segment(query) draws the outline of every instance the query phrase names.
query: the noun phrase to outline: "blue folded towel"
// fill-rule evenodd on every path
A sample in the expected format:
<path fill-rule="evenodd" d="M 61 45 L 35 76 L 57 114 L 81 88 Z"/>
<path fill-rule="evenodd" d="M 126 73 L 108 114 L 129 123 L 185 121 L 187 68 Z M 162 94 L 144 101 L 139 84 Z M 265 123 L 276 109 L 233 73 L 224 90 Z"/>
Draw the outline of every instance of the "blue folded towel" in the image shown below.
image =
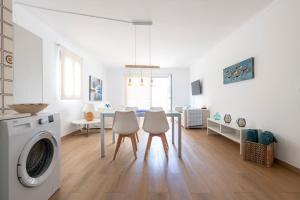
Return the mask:
<path fill-rule="evenodd" d="M 268 131 L 265 131 L 261 133 L 259 137 L 259 143 L 263 144 L 268 145 L 274 142 L 277 142 L 277 140 L 274 136 L 273 133 L 272 133 Z"/>
<path fill-rule="evenodd" d="M 254 129 L 248 129 L 246 132 L 246 141 L 254 142 L 258 142 L 258 130 Z"/>

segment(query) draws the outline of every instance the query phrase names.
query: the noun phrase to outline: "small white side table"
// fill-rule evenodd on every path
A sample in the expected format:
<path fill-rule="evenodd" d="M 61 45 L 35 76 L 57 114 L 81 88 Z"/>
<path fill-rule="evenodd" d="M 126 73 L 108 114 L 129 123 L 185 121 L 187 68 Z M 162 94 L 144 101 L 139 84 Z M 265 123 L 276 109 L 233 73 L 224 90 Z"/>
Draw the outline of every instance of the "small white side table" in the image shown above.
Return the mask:
<path fill-rule="evenodd" d="M 79 119 L 81 120 L 76 120 L 72 121 L 72 124 L 78 125 L 86 127 L 87 138 L 89 134 L 89 131 L 90 125 L 95 124 L 99 124 L 100 126 L 100 119 L 95 119 L 91 121 L 88 121 L 84 119 Z"/>

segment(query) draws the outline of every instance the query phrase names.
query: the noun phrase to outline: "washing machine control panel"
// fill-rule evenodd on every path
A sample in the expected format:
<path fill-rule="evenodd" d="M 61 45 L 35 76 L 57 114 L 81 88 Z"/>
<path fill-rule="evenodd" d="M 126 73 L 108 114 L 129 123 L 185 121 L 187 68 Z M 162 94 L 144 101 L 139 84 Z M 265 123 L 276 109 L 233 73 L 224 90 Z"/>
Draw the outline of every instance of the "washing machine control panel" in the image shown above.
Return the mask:
<path fill-rule="evenodd" d="M 38 120 L 38 123 L 41 125 L 54 122 L 54 116 L 53 115 L 49 115 L 49 116 L 41 118 Z"/>
<path fill-rule="evenodd" d="M 49 115 L 48 118 L 48 122 L 50 123 L 54 122 L 54 116 L 53 115 Z"/>

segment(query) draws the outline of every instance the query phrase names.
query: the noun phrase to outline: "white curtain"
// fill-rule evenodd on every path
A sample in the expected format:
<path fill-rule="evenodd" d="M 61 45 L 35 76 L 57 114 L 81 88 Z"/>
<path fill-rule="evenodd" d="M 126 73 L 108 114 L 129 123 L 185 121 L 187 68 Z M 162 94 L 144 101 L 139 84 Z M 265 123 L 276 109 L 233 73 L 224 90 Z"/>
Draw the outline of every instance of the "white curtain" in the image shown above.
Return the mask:
<path fill-rule="evenodd" d="M 153 107 L 161 107 L 166 111 L 171 110 L 171 81 L 170 76 L 159 76 L 157 77 L 153 77 L 152 80 L 151 99 L 151 103 Z"/>
<path fill-rule="evenodd" d="M 149 109 L 151 105 L 151 92 L 150 81 L 150 77 L 143 76 L 143 85 L 141 82 L 141 76 L 127 76 L 126 79 L 126 102 L 127 106 L 133 107 L 137 107 L 140 109 Z M 131 84 L 129 83 L 131 78 Z"/>

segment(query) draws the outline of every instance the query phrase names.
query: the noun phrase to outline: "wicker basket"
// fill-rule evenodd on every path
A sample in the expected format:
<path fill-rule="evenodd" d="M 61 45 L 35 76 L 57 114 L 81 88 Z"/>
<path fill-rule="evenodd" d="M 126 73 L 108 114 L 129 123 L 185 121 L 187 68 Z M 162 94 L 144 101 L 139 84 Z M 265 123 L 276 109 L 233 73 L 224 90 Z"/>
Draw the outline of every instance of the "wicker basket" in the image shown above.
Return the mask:
<path fill-rule="evenodd" d="M 268 145 L 246 141 L 244 141 L 244 151 L 243 156 L 244 160 L 251 161 L 261 165 L 263 165 L 267 167 L 271 167 L 273 163 L 274 159 L 274 143 L 272 143 Z"/>

